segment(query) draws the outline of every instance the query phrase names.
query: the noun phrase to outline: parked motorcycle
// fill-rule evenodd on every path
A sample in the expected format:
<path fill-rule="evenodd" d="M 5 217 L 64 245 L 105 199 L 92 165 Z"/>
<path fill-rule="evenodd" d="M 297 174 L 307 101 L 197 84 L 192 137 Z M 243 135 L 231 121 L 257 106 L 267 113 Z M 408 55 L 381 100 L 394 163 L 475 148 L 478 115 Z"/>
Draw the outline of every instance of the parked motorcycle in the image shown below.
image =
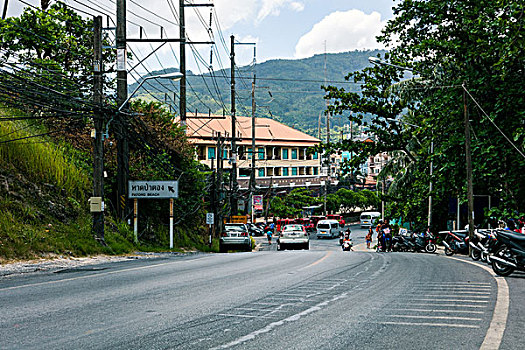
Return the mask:
<path fill-rule="evenodd" d="M 402 235 L 397 235 L 392 237 L 392 251 L 397 252 L 406 252 L 412 249 L 412 244 L 408 241 L 409 237 Z"/>
<path fill-rule="evenodd" d="M 511 231 L 505 230 L 497 230 L 497 238 L 499 246 L 493 255 L 490 256 L 492 267 L 495 273 L 502 276 L 507 276 L 514 272 L 517 269 L 525 272 L 525 235 Z"/>
<path fill-rule="evenodd" d="M 457 231 L 446 231 L 446 235 L 443 241 L 443 245 L 446 247 L 444 251 L 447 256 L 451 256 L 460 253 L 464 254 L 468 254 L 469 246 L 468 242 L 469 240 L 468 231 L 463 232 Z"/>
<path fill-rule="evenodd" d="M 492 238 L 492 234 L 491 230 L 485 230 L 475 229 L 473 237 L 469 242 L 471 249 L 471 258 L 475 261 L 480 260 L 486 262 L 489 255 L 489 247 Z"/>

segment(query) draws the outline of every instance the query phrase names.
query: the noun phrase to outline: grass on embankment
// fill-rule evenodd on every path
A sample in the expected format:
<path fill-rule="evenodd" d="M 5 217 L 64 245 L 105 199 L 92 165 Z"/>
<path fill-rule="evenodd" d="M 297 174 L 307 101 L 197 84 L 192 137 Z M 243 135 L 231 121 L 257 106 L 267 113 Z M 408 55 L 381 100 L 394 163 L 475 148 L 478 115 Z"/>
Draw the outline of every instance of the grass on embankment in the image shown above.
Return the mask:
<path fill-rule="evenodd" d="M 166 251 L 169 246 L 168 228 L 160 226 L 160 232 L 155 232 L 152 240 L 141 239 L 138 245 L 133 245 L 133 233 L 129 226 L 123 223 L 116 223 L 110 215 L 106 215 L 105 236 L 106 248 L 96 242 L 91 232 L 92 220 L 87 201 L 92 190 L 91 155 L 83 153 L 67 144 L 58 144 L 47 136 L 34 138 L 30 136 L 47 133 L 45 129 L 36 125 L 33 121 L 4 121 L 0 122 L 0 263 L 13 260 L 55 256 L 79 256 L 95 254 L 126 254 L 137 250 L 148 251 Z M 178 226 L 175 230 L 175 246 L 208 251 L 205 237 L 200 237 L 194 228 L 190 229 Z M 22 115 L 20 111 L 6 109 L 0 106 L 0 115 L 4 117 Z M 214 241 L 213 252 L 219 249 Z"/>
<path fill-rule="evenodd" d="M 109 247 L 103 247 L 94 240 L 91 231 L 91 216 L 87 210 L 87 197 L 91 190 L 91 178 L 86 166 L 91 159 L 65 144 L 60 145 L 51 141 L 48 137 L 30 137 L 45 132 L 41 127 L 36 127 L 33 121 L 0 121 L 0 262 L 17 259 L 26 259 L 44 256 L 65 254 L 74 256 L 103 253 L 124 253 L 134 250 L 133 245 L 127 241 L 118 233 L 109 233 L 105 236 Z M 11 115 L 21 115 L 20 111 L 0 108 L 0 114 L 5 117 Z"/>

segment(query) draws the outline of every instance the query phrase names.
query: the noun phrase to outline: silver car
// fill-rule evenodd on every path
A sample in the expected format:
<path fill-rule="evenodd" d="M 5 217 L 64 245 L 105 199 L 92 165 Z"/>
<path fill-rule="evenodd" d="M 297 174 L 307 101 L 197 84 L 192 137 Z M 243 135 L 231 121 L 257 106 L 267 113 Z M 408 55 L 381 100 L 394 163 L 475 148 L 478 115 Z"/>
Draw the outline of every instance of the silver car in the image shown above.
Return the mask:
<path fill-rule="evenodd" d="M 227 223 L 224 230 L 221 235 L 219 241 L 219 252 L 226 252 L 232 249 L 238 249 L 246 251 L 251 251 L 252 248 L 251 243 L 251 238 L 248 231 L 248 227 L 244 224 L 240 223 Z"/>
<path fill-rule="evenodd" d="M 277 249 L 282 250 L 286 248 L 290 248 L 309 249 L 309 236 L 305 229 L 303 225 L 295 224 L 284 226 L 277 240 Z"/>

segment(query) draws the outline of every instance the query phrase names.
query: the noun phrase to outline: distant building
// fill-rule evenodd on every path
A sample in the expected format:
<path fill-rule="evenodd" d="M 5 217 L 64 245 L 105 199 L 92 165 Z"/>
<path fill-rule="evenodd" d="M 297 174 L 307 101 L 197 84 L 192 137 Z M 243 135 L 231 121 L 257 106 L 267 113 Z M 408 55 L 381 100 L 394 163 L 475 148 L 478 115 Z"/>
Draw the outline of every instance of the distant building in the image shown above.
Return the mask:
<path fill-rule="evenodd" d="M 256 118 L 255 139 L 255 179 L 257 188 L 268 188 L 268 187 L 288 189 L 296 187 L 321 187 L 321 182 L 326 178 L 321 173 L 321 165 L 320 158 L 317 153 L 308 154 L 307 149 L 320 143 L 320 140 L 316 138 L 271 119 L 265 118 Z M 217 154 L 217 137 L 219 132 L 224 137 L 231 138 L 231 116 L 219 116 L 211 115 L 212 120 L 206 115 L 199 115 L 199 119 L 188 117 L 187 122 L 186 132 L 190 142 L 196 146 L 196 159 L 212 168 L 212 160 L 217 167 L 217 158 L 222 156 L 224 169 L 231 170 L 231 141 L 225 142 L 221 155 Z M 252 117 L 237 116 L 236 130 L 237 134 L 237 180 L 241 189 L 248 189 L 251 170 L 252 144 Z"/>

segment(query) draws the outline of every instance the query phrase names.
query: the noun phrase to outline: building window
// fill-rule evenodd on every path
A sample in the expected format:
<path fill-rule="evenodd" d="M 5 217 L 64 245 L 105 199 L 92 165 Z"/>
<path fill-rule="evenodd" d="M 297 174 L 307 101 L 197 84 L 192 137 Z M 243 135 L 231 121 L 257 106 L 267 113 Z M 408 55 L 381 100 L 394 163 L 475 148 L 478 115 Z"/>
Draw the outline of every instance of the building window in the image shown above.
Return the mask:
<path fill-rule="evenodd" d="M 316 167 L 313 169 L 314 173 L 312 174 L 317 175 L 319 174 L 319 168 Z"/>
<path fill-rule="evenodd" d="M 258 159 L 261 160 L 265 159 L 264 148 L 258 148 Z"/>
<path fill-rule="evenodd" d="M 291 152 L 291 158 L 294 159 L 298 159 L 297 149 L 292 149 Z"/>
<path fill-rule="evenodd" d="M 314 152 L 316 153 L 313 153 L 313 159 L 318 159 L 318 152 Z"/>
<path fill-rule="evenodd" d="M 225 160 L 229 158 L 228 155 L 228 151 L 227 149 L 223 149 L 223 159 L 225 159 Z"/>
<path fill-rule="evenodd" d="M 289 176 L 289 168 L 283 167 L 282 170 L 282 175 L 285 176 Z"/>
<path fill-rule="evenodd" d="M 247 148 L 247 152 L 246 150 L 247 155 L 247 159 L 251 159 L 252 157 L 252 148 Z"/>
<path fill-rule="evenodd" d="M 282 159 L 289 159 L 288 150 L 287 148 L 283 148 L 282 151 Z"/>
<path fill-rule="evenodd" d="M 215 151 L 216 151 L 215 147 L 208 147 L 208 159 L 215 159 Z"/>
<path fill-rule="evenodd" d="M 264 177 L 265 175 L 265 170 L 264 168 L 260 168 L 258 171 L 258 176 L 260 177 Z"/>
<path fill-rule="evenodd" d="M 292 167 L 292 176 L 297 176 L 297 167 Z M 292 154 L 293 156 L 293 153 Z"/>

